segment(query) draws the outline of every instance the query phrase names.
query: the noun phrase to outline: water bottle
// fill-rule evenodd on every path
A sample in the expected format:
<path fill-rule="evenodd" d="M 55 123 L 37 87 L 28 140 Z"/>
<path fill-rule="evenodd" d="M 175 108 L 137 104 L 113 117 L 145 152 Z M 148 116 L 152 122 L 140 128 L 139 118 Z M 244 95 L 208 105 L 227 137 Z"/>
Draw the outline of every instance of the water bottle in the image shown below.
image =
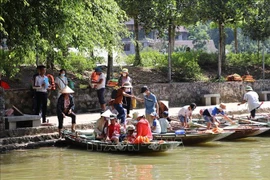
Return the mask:
<path fill-rule="evenodd" d="M 44 79 L 45 89 L 48 89 L 49 85 L 49 80 L 46 76 Z"/>

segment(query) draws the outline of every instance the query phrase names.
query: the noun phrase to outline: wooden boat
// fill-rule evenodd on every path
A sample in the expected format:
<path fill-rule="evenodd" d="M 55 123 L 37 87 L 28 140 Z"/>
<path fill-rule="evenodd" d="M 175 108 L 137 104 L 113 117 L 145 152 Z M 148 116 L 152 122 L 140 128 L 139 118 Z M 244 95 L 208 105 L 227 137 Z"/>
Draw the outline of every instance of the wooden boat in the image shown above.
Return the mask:
<path fill-rule="evenodd" d="M 219 133 L 216 134 L 212 133 L 205 133 L 201 131 L 197 131 L 195 132 L 188 132 L 185 134 L 180 134 L 178 135 L 174 133 L 158 134 L 153 134 L 153 139 L 157 140 L 172 141 L 177 141 L 182 142 L 183 145 L 192 145 L 204 143 L 211 141 L 212 141 L 218 137 L 219 135 Z"/>
<path fill-rule="evenodd" d="M 227 141 L 234 140 L 238 139 L 245 138 L 252 136 L 252 134 L 256 132 L 259 129 L 247 128 L 237 128 L 233 129 L 228 129 L 224 131 L 227 132 L 233 132 L 233 133 L 223 138 L 217 139 L 220 141 Z"/>
<path fill-rule="evenodd" d="M 86 135 L 79 135 L 75 133 L 67 132 L 63 132 L 63 136 L 68 144 L 76 148 L 81 148 L 89 151 L 108 152 L 129 153 L 147 153 L 160 152 L 164 152 L 170 149 L 172 149 L 178 146 L 179 146 L 180 142 L 175 142 L 155 141 L 148 143 L 142 144 L 138 144 L 124 143 L 114 144 L 98 140 L 93 140 L 92 138 L 88 139 Z"/>

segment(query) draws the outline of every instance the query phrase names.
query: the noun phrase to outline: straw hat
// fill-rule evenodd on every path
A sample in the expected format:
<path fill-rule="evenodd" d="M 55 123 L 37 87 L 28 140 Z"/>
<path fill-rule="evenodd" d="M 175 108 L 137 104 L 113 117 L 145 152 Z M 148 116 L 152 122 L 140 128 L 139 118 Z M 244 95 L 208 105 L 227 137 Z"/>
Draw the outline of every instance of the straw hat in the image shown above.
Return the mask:
<path fill-rule="evenodd" d="M 67 86 L 61 90 L 62 95 L 63 94 L 67 94 L 74 93 L 74 91 L 69 87 Z"/>
<path fill-rule="evenodd" d="M 128 125 L 127 127 L 127 131 L 135 130 L 135 126 L 133 125 Z"/>
<path fill-rule="evenodd" d="M 132 86 L 130 82 L 127 82 L 123 84 L 122 87 L 127 88 L 132 88 Z"/>
<path fill-rule="evenodd" d="M 128 73 L 128 69 L 127 68 L 123 68 L 121 73 Z"/>
<path fill-rule="evenodd" d="M 224 103 L 220 103 L 219 108 L 218 106 L 219 111 L 220 109 L 221 111 L 226 109 L 226 105 Z"/>
<path fill-rule="evenodd" d="M 246 86 L 246 89 L 244 90 L 249 91 L 253 91 L 252 87 L 250 86 Z"/>

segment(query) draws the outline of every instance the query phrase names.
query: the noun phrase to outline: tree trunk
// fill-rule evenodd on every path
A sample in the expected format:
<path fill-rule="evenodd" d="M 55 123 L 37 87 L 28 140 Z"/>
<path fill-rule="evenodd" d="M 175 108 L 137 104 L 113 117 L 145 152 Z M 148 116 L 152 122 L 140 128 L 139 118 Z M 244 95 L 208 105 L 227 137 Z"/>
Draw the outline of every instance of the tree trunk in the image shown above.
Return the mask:
<path fill-rule="evenodd" d="M 224 27 L 222 23 L 220 21 L 218 25 L 219 25 L 219 49 L 218 64 L 218 79 L 222 78 L 221 77 L 222 62 L 223 52 L 223 45 L 224 47 L 223 38 L 224 36 L 223 35 Z"/>
<path fill-rule="evenodd" d="M 235 52 L 237 55 L 238 51 L 238 42 L 237 29 L 236 25 L 235 25 L 234 29 L 234 33 L 235 45 L 234 43 L 235 47 Z"/>
<path fill-rule="evenodd" d="M 172 67 L 171 62 L 171 57 L 173 45 L 174 42 L 172 38 L 174 37 L 173 34 L 173 30 L 172 30 L 174 26 L 170 23 L 172 22 L 169 23 L 168 32 L 168 82 L 171 82 Z"/>
<path fill-rule="evenodd" d="M 141 64 L 140 50 L 139 47 L 139 26 L 137 17 L 135 17 L 134 20 L 134 25 L 135 41 L 135 57 L 134 66 L 142 65 Z"/>
<path fill-rule="evenodd" d="M 260 59 L 260 42 L 261 41 L 257 40 L 257 44 L 258 50 L 257 55 L 259 61 Z"/>
<path fill-rule="evenodd" d="M 106 85 L 110 79 L 112 75 L 113 61 L 113 54 L 112 50 L 109 50 L 108 55 L 107 70 Z"/>

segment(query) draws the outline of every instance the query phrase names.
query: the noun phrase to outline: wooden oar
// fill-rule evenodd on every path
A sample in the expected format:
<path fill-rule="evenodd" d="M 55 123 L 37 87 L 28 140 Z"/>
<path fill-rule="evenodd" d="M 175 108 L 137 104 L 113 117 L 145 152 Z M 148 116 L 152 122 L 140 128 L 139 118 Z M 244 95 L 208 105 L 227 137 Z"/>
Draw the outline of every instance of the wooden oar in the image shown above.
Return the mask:
<path fill-rule="evenodd" d="M 270 124 L 266 123 L 263 123 L 250 120 L 248 120 L 240 118 L 235 118 L 238 120 L 248 122 L 255 124 L 268 126 Z"/>

